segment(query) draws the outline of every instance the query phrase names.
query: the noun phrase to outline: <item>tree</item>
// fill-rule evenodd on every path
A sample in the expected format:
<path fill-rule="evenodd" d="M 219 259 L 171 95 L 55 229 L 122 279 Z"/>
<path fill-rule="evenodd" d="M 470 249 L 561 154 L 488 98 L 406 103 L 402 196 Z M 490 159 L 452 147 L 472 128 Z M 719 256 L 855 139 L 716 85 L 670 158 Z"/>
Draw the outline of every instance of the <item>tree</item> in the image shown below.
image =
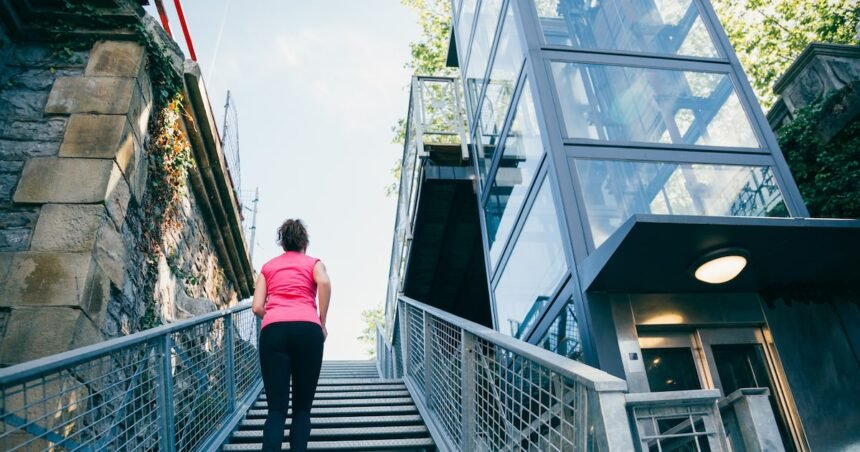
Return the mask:
<path fill-rule="evenodd" d="M 382 307 L 379 307 L 361 311 L 361 317 L 365 324 L 365 327 L 362 333 L 358 338 L 361 342 L 368 344 L 368 353 L 370 358 L 373 359 L 376 357 L 376 333 L 377 327 L 383 326 L 385 322 L 384 315 L 384 311 Z"/>
<path fill-rule="evenodd" d="M 856 28 L 860 22 L 860 2 L 852 0 L 711 0 L 715 9 L 762 106 L 767 109 L 777 100 L 772 90 L 773 85 L 810 42 L 822 42 L 848 44 L 859 44 Z"/>

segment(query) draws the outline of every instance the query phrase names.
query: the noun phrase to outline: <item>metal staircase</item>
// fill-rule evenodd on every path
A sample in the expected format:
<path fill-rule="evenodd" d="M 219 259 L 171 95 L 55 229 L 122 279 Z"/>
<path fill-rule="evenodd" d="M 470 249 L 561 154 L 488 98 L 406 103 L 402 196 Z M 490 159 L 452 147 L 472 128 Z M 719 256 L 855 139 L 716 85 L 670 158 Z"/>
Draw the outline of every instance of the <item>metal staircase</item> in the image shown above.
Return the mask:
<path fill-rule="evenodd" d="M 320 380 L 311 413 L 312 423 L 310 450 L 386 450 L 409 451 L 434 450 L 435 446 L 425 425 L 403 381 L 399 379 L 380 379 L 375 361 L 328 361 L 323 363 Z M 267 410 L 266 394 L 261 394 L 222 450 L 227 451 L 261 450 L 262 430 Z M 285 430 L 285 449 L 290 424 L 288 420 Z"/>

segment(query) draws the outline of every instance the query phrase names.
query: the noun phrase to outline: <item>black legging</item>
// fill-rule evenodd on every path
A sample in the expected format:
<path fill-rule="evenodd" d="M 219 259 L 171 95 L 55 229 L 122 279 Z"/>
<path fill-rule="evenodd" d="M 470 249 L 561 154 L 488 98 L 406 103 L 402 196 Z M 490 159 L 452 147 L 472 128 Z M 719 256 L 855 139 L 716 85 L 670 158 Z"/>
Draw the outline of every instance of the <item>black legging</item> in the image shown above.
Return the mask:
<path fill-rule="evenodd" d="M 283 439 L 284 428 L 290 401 L 290 376 L 292 376 L 292 419 L 289 436 L 290 450 L 299 451 L 306 451 L 311 429 L 310 416 L 311 408 L 318 381 L 322 359 L 324 338 L 320 326 L 310 322 L 278 322 L 266 326 L 262 331 L 260 337 L 260 358 L 262 375 L 268 403 L 268 411 L 263 434 L 263 451 L 280 451 Z"/>

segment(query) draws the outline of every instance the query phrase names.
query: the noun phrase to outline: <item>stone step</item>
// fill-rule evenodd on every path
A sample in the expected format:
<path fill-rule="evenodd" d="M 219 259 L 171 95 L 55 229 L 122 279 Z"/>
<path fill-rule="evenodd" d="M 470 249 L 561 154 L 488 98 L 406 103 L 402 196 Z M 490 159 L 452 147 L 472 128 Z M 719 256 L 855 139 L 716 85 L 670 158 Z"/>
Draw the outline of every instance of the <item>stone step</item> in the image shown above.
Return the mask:
<path fill-rule="evenodd" d="M 408 391 L 404 389 L 398 389 L 396 390 L 374 391 L 373 390 L 361 391 L 318 391 L 315 396 L 315 400 L 340 399 L 355 399 L 370 398 L 393 397 L 411 397 Z M 267 397 L 263 393 L 257 401 L 266 401 Z"/>
<path fill-rule="evenodd" d="M 312 404 L 313 409 L 325 407 L 348 407 L 387 406 L 414 405 L 412 398 L 408 396 L 406 397 L 395 397 L 365 398 L 355 399 L 351 398 L 335 399 L 315 399 Z M 258 401 L 253 404 L 253 409 L 267 409 L 268 405 L 267 401 Z"/>
<path fill-rule="evenodd" d="M 314 408 L 311 412 L 311 417 L 342 416 L 360 416 L 370 414 L 417 414 L 417 408 L 413 405 L 405 405 L 401 406 L 363 406 L 320 408 Z M 250 419 L 255 418 L 265 418 L 267 414 L 267 409 L 255 409 L 253 408 L 248 411 L 246 418 Z"/>
<path fill-rule="evenodd" d="M 391 426 L 338 427 L 330 428 L 311 428 L 311 440 L 323 440 L 327 441 L 341 439 L 348 437 L 353 440 L 368 439 L 387 439 L 428 437 L 429 433 L 425 425 L 410 425 L 404 426 L 395 425 Z M 245 430 L 234 433 L 233 438 L 233 443 L 262 442 L 263 432 L 260 428 L 256 430 Z M 287 434 L 289 429 L 285 427 L 285 434 L 284 441 L 288 440 Z"/>

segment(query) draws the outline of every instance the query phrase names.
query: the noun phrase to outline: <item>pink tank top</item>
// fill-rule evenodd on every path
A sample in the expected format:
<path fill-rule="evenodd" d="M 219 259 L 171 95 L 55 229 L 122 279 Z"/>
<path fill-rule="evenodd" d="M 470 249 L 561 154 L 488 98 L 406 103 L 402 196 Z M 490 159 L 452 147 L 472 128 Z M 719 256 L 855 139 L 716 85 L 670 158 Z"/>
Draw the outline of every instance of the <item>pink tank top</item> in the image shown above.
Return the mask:
<path fill-rule="evenodd" d="M 288 251 L 263 265 L 261 272 L 266 281 L 267 293 L 267 301 L 265 305 L 265 312 L 262 323 L 263 328 L 269 324 L 279 322 L 290 322 L 301 321 L 321 324 L 317 310 L 316 299 L 317 286 L 313 276 L 313 270 L 319 259 L 311 257 L 299 252 Z"/>

